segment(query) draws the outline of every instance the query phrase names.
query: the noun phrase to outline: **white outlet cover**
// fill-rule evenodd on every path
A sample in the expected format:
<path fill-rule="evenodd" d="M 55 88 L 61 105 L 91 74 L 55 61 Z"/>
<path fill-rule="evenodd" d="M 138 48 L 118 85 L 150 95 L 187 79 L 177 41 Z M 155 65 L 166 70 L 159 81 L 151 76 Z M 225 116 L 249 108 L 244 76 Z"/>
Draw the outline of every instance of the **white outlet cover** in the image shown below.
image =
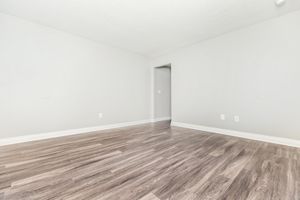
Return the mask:
<path fill-rule="evenodd" d="M 103 113 L 99 113 L 98 116 L 99 118 L 103 118 Z"/>
<path fill-rule="evenodd" d="M 162 93 L 161 90 L 158 90 L 157 93 L 160 94 Z"/>
<path fill-rule="evenodd" d="M 238 116 L 234 116 L 234 120 L 235 122 L 239 122 L 240 121 L 240 117 Z"/>
<path fill-rule="evenodd" d="M 224 121 L 226 118 L 225 114 L 220 114 L 220 119 Z"/>

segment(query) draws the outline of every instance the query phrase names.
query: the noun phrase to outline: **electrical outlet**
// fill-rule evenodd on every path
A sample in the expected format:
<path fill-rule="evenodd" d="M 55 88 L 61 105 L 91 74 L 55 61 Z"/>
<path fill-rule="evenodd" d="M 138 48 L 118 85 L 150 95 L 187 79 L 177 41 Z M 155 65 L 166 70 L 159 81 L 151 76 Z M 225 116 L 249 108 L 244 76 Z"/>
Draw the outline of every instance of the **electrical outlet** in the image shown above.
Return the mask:
<path fill-rule="evenodd" d="M 99 113 L 98 115 L 99 119 L 102 119 L 103 117 L 103 113 Z"/>
<path fill-rule="evenodd" d="M 225 114 L 220 114 L 220 119 L 224 121 L 226 118 Z"/>
<path fill-rule="evenodd" d="M 240 117 L 236 115 L 235 117 L 234 115 L 234 120 L 235 122 L 239 122 L 240 121 Z"/>
<path fill-rule="evenodd" d="M 163 92 L 160 90 L 158 90 L 157 93 L 160 94 Z"/>

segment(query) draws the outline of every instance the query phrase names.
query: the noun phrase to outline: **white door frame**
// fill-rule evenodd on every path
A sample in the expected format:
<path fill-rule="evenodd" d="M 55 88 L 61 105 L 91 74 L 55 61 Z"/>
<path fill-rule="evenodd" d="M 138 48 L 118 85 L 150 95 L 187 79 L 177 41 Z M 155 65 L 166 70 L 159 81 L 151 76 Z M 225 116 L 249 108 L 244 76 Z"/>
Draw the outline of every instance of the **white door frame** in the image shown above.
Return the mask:
<path fill-rule="evenodd" d="M 171 67 L 171 78 L 172 76 L 172 67 L 171 63 L 166 64 L 157 66 L 152 66 L 151 69 L 151 92 L 150 96 L 151 98 L 150 113 L 151 121 L 154 122 L 167 120 L 171 120 L 168 118 L 169 119 L 164 118 L 160 118 L 156 119 L 155 116 L 155 95 L 154 97 L 155 89 L 155 73 L 154 73 L 156 68 L 165 67 Z M 172 98 L 172 86 L 171 88 L 171 100 Z M 171 79 L 171 86 L 172 84 L 172 77 Z M 172 110 L 172 105 L 171 108 Z M 171 113 L 172 115 L 172 112 Z"/>

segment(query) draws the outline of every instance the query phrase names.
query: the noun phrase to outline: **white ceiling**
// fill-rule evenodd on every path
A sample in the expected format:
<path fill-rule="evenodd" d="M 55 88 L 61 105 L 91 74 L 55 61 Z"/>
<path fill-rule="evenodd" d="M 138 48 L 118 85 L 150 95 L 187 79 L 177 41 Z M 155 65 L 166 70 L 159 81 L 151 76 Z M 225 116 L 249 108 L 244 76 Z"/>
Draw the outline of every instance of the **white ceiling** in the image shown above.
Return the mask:
<path fill-rule="evenodd" d="M 158 56 L 174 49 L 201 41 L 236 29 L 292 11 L 300 9 L 300 0 L 288 0 L 284 6 L 279 8 L 275 6 L 274 0 L 0 0 L 0 11 L 31 20 L 62 30 L 113 46 L 128 50 L 148 56 Z"/>

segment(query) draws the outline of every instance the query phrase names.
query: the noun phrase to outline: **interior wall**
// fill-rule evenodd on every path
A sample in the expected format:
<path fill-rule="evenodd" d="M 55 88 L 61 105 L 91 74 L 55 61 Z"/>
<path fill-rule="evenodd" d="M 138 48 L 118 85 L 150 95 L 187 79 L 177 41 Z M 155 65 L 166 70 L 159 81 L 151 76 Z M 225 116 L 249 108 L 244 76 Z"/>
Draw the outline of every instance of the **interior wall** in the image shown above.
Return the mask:
<path fill-rule="evenodd" d="M 299 90 L 300 82 L 300 10 L 277 18 L 209 40 L 179 50 L 156 59 L 152 65 L 158 66 L 164 63 L 172 63 L 172 115 L 173 121 L 178 122 L 235 130 L 296 139 L 300 139 L 300 94 Z M 226 114 L 226 120 L 222 121 L 219 114 Z M 235 114 L 241 118 L 239 122 L 234 121 Z"/>
<path fill-rule="evenodd" d="M 154 80 L 155 87 L 154 85 L 155 91 L 154 89 L 155 96 L 154 94 L 155 100 L 154 105 L 155 111 L 154 113 L 155 119 L 162 118 L 170 118 L 171 116 L 171 68 L 169 67 L 156 67 L 154 70 Z"/>
<path fill-rule="evenodd" d="M 142 56 L 115 48 L 104 46 L 92 41 L 14 17 L 8 15 L 0 14 L 0 134 L 0 138 L 4 138 L 39 133 L 80 128 L 148 119 L 150 118 L 150 75 L 149 60 Z M 99 112 L 104 114 L 102 120 L 98 116 Z"/>

